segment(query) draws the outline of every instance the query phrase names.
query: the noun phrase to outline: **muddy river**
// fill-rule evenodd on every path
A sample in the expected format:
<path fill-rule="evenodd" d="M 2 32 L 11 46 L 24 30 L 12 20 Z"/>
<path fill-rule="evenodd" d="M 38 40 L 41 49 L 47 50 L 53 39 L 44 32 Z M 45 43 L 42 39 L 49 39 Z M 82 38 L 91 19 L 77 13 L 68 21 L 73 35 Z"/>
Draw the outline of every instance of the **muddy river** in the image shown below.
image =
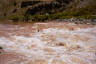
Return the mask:
<path fill-rule="evenodd" d="M 57 22 L 39 23 L 40 22 L 32 24 L 31 23 L 27 24 L 0 24 L 0 46 L 3 47 L 4 52 L 0 54 L 0 64 L 96 64 L 96 26 L 91 25 L 77 24 L 71 23 Z"/>

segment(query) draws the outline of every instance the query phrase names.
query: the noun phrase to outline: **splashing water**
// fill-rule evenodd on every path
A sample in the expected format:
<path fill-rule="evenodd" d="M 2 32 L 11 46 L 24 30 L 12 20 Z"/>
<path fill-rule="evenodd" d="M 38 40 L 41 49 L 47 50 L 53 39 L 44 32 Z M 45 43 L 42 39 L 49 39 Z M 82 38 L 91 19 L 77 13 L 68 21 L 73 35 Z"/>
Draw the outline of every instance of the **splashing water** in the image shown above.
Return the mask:
<path fill-rule="evenodd" d="M 31 26 L 32 25 L 22 26 L 17 26 L 19 25 L 14 26 L 13 24 L 12 28 L 10 24 L 9 27 L 9 28 L 5 26 L 0 25 L 0 28 L 4 28 L 2 29 L 0 29 L 0 36 L 1 34 L 0 41 L 0 46 L 2 46 L 3 47 L 5 51 L 10 52 L 14 52 L 18 53 L 23 54 L 29 58 L 30 60 L 34 61 L 37 60 L 41 62 L 41 64 L 96 64 L 96 26 L 92 27 L 82 28 L 78 27 L 77 28 L 75 24 L 66 24 L 65 27 L 62 24 L 62 23 L 56 25 L 56 24 L 45 23 L 43 24 L 38 23 Z M 32 64 L 32 61 L 27 63 L 22 63 L 25 64 Z M 72 28 L 70 31 L 70 27 L 73 27 L 71 26 L 75 26 L 73 30 Z M 5 34 L 6 32 L 8 37 L 5 36 Z M 37 61 L 33 64 L 38 64 Z M 3 32 L 3 36 L 2 34 Z M 41 31 L 38 31 L 39 30 Z"/>

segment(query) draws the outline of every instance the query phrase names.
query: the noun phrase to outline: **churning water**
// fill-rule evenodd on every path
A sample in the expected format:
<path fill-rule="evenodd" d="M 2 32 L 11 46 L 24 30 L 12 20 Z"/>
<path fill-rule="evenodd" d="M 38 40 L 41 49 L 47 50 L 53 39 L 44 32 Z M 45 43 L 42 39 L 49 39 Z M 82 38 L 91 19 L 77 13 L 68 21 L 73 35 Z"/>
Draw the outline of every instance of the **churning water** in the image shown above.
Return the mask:
<path fill-rule="evenodd" d="M 7 25 L 0 24 L 0 46 L 2 46 L 6 52 L 14 52 L 18 53 L 23 54 L 28 57 L 28 59 L 33 61 L 42 59 L 43 60 L 41 64 L 91 64 L 96 64 L 96 26 L 88 27 L 90 26 L 81 27 L 85 25 L 83 25 L 77 26 L 79 25 L 65 23 L 35 23 L 37 24 L 21 25 L 11 25 L 5 24 Z M 32 63 L 30 61 L 29 64 L 36 64 L 36 63 Z M 22 63 L 24 64 L 28 64 L 28 63 Z M 40 64 L 41 63 L 37 63 L 38 64 Z"/>

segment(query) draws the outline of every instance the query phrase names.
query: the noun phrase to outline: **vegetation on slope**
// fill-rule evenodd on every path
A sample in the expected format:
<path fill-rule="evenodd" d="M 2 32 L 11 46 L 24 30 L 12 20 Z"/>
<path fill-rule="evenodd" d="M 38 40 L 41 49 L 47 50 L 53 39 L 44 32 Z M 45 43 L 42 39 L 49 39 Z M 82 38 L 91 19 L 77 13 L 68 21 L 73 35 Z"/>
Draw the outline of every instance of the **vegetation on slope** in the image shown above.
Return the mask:
<path fill-rule="evenodd" d="M 51 20 L 58 19 L 73 18 L 83 18 L 87 19 L 92 18 L 96 18 L 96 3 L 95 5 L 96 1 L 94 0 L 4 0 L 2 1 L 0 0 L 0 20 L 3 20 L 1 19 L 6 20 L 4 19 L 10 20 L 10 19 L 14 21 L 29 21 L 27 20 L 38 21 Z"/>

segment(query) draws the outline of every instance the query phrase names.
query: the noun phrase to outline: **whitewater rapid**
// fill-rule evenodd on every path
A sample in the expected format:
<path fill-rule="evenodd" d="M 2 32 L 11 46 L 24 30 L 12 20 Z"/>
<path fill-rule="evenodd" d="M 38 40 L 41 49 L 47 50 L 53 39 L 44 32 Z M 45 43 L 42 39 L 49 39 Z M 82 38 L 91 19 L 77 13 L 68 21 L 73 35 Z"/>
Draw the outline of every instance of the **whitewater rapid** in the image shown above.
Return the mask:
<path fill-rule="evenodd" d="M 96 26 L 92 27 L 83 28 L 77 27 L 71 30 L 67 28 L 64 28 L 62 25 L 61 27 L 62 23 L 61 23 L 60 27 L 59 24 L 54 27 L 55 26 L 44 28 L 44 26 L 42 30 L 36 27 L 42 27 L 42 25 L 46 26 L 51 24 L 43 23 L 45 24 L 35 24 L 29 27 L 31 27 L 30 29 L 27 25 L 27 28 L 23 26 L 22 27 L 17 25 L 14 27 L 10 25 L 9 24 L 9 28 L 4 30 L 4 29 L 1 30 L 1 34 L 3 33 L 5 34 L 6 32 L 8 36 L 7 37 L 2 35 L 1 37 L 0 35 L 0 46 L 2 46 L 6 52 L 14 52 L 18 53 L 23 54 L 29 58 L 29 60 L 36 60 L 41 59 L 47 62 L 45 63 L 48 64 L 96 64 Z M 19 31 L 25 34 L 26 33 L 30 36 L 26 36 L 20 33 L 19 35 L 16 34 L 20 32 Z M 68 24 L 68 26 L 73 26 L 76 24 Z M 8 28 L 3 25 L 3 28 Z M 34 31 L 31 30 L 34 28 Z M 26 64 L 28 63 L 24 63 L 22 64 Z M 24 31 L 25 29 L 25 33 Z M 28 30 L 30 31 L 27 31 Z"/>

